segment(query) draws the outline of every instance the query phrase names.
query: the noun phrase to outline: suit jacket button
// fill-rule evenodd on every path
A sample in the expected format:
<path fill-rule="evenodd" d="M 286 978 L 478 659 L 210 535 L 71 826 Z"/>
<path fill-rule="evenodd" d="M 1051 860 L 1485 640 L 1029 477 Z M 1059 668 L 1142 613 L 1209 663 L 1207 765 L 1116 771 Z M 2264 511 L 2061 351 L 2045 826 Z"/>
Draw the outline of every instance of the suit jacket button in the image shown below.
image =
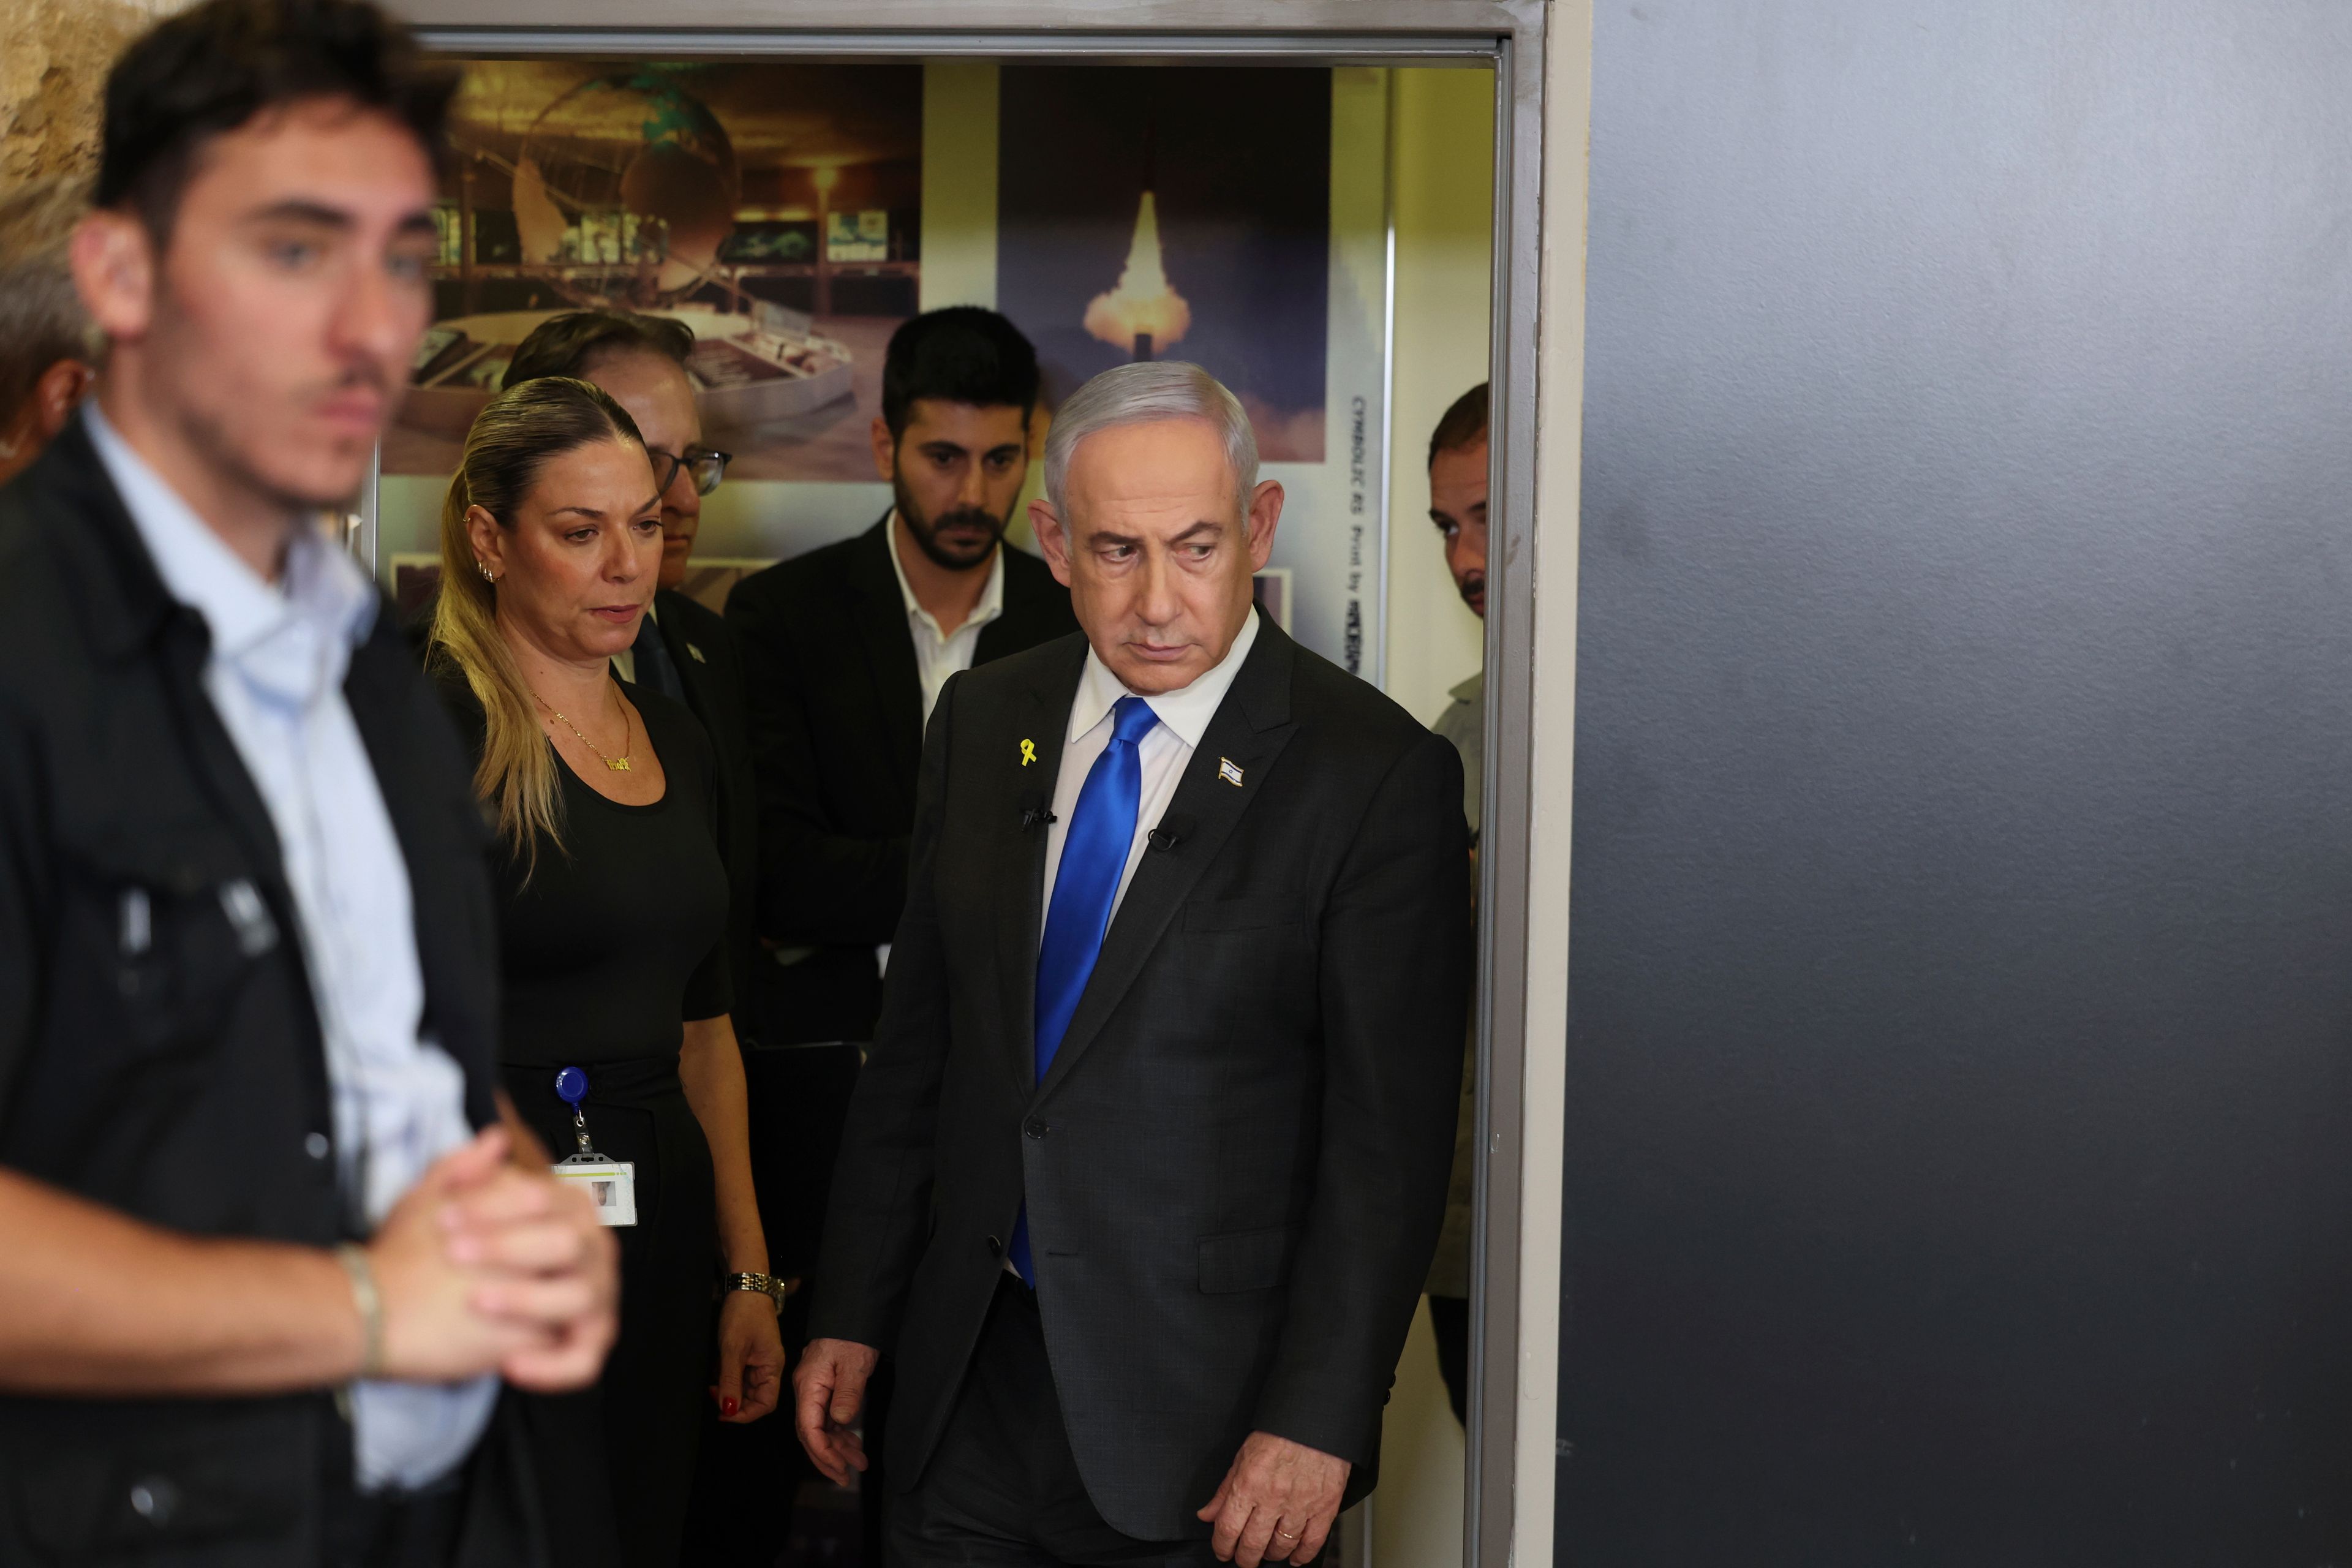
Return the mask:
<path fill-rule="evenodd" d="M 1027 1136 L 1033 1139 L 1043 1139 L 1047 1133 L 1047 1125 L 1043 1120 L 1033 1118 L 1026 1121 L 1024 1125 L 1024 1130 Z"/>
<path fill-rule="evenodd" d="M 1004 1243 L 997 1236 L 990 1235 L 985 1239 L 986 1247 L 992 1257 L 999 1257 L 1003 1255 Z"/>

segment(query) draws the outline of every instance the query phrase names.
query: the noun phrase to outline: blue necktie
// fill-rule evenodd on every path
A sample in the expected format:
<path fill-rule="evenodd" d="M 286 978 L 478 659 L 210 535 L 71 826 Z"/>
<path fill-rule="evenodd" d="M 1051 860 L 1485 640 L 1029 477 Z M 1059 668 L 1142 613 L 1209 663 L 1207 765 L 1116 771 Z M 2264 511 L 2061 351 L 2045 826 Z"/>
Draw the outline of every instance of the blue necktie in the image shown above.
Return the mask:
<path fill-rule="evenodd" d="M 1114 705 L 1112 738 L 1087 773 L 1066 832 L 1040 948 L 1035 993 L 1034 1043 L 1035 1079 L 1043 1083 L 1098 959 L 1118 888 L 1132 847 L 1142 792 L 1139 744 L 1159 722 L 1145 700 L 1129 695 Z M 1035 1284 L 1024 1208 L 1016 1225 L 1009 1252 L 1024 1280 Z"/>

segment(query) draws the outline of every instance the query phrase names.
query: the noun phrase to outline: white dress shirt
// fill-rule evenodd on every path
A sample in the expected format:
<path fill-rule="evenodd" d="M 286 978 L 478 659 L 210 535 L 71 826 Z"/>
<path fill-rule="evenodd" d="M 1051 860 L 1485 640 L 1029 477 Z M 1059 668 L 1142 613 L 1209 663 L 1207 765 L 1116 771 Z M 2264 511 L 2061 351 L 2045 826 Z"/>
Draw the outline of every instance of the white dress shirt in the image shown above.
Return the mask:
<path fill-rule="evenodd" d="M 93 405 L 85 414 L 93 441 L 168 592 L 203 616 L 212 638 L 203 684 L 265 805 L 278 839 L 324 1043 L 342 1195 L 362 1231 L 371 1231 L 436 1158 L 469 1140 L 462 1069 L 435 1041 L 419 1034 L 425 998 L 406 868 L 373 768 L 341 689 L 352 651 L 372 630 L 379 599 L 362 570 L 316 530 L 294 530 L 279 585 L 259 577 L 120 437 Z M 492 1412 L 496 1378 L 451 1386 L 367 1382 L 351 1389 L 358 1478 L 364 1489 L 422 1486 L 449 1472 L 469 1454 Z"/>
<path fill-rule="evenodd" d="M 920 605 L 908 579 L 898 552 L 898 536 L 902 524 L 895 507 L 887 520 L 887 546 L 907 613 L 922 691 L 922 715 L 926 727 L 941 689 L 951 676 L 972 667 L 982 630 L 1003 613 L 1004 550 L 1010 547 L 1001 542 L 992 558 L 988 577 L 973 613 L 950 635 L 943 633 L 937 619 Z"/>
<path fill-rule="evenodd" d="M 1254 610 L 1223 660 L 1189 685 L 1171 693 L 1144 698 L 1160 721 L 1138 745 L 1141 791 L 1136 826 L 1112 907 L 1113 919 L 1144 853 L 1150 831 L 1160 824 L 1204 733 L 1253 647 L 1259 627 Z M 1066 833 L 1087 776 L 1108 746 L 1114 730 L 1113 709 L 1118 700 L 1132 694 L 1090 647 L 1069 717 L 1052 806 L 1056 820 L 1050 826 L 1042 910 L 1049 912 Z"/>

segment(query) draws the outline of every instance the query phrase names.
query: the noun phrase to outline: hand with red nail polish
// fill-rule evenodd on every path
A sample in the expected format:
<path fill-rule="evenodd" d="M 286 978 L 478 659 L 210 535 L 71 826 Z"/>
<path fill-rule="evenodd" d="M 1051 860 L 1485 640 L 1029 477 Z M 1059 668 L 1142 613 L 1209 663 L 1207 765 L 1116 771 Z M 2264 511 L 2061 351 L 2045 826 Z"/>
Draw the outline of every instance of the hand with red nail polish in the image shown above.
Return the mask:
<path fill-rule="evenodd" d="M 730 1291 L 723 1298 L 719 1321 L 717 1398 L 722 1422 L 744 1424 L 761 1419 L 775 1409 L 782 1389 L 784 1357 L 776 1307 L 768 1296 L 755 1291 Z"/>

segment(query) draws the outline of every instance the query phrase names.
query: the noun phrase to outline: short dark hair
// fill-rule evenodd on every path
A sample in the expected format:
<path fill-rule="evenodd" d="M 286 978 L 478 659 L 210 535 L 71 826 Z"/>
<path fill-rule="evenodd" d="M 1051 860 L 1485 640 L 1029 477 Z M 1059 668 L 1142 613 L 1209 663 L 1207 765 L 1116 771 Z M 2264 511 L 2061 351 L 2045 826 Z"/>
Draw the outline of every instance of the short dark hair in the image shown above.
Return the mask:
<path fill-rule="evenodd" d="M 390 116 L 410 132 L 438 167 L 449 103 L 458 84 L 456 70 L 427 60 L 406 30 L 368 0 L 209 0 L 162 22 L 129 46 L 108 74 L 100 165 L 93 195 L 95 205 L 135 210 L 159 242 L 167 237 L 203 144 L 268 110 L 305 101 L 344 100 Z"/>
<path fill-rule="evenodd" d="M 1468 448 L 1487 438 L 1489 424 L 1489 384 L 1481 384 L 1461 395 L 1444 414 L 1431 437 L 1428 461 L 1431 468 L 1441 452 Z"/>
<path fill-rule="evenodd" d="M 916 399 L 933 398 L 977 405 L 1009 405 L 1021 407 L 1025 426 L 1037 400 L 1041 378 L 1034 346 L 1006 317 L 993 310 L 975 306 L 955 306 L 926 312 L 905 321 L 893 334 L 884 358 L 882 415 L 894 439 L 903 434 Z"/>
<path fill-rule="evenodd" d="M 604 310 L 588 310 L 559 313 L 538 325 L 518 346 L 502 377 L 501 387 L 511 388 L 529 381 L 552 375 L 583 380 L 593 363 L 615 353 L 650 352 L 685 367 L 696 342 L 692 330 L 676 319 Z"/>

